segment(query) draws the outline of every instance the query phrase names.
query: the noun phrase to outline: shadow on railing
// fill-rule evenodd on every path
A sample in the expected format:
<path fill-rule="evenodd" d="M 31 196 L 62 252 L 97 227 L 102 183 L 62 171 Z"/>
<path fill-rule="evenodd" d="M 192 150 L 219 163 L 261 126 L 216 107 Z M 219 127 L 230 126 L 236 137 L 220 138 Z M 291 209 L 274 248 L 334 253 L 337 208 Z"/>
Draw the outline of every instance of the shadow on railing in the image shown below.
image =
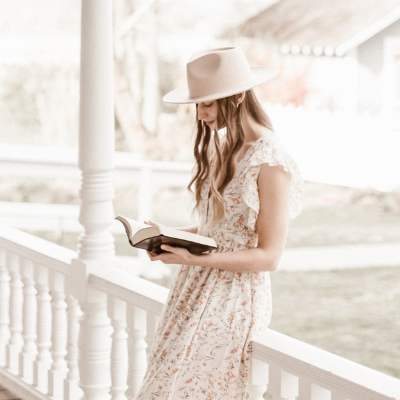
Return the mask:
<path fill-rule="evenodd" d="M 154 339 L 159 316 L 168 295 L 168 289 L 118 270 L 118 259 L 97 263 L 95 269 L 90 267 L 90 263 L 77 260 L 76 253 L 18 230 L 0 225 L 0 384 L 23 399 L 44 399 L 76 400 L 84 394 L 86 399 L 134 399 L 146 370 L 148 352 Z M 248 386 L 249 400 L 261 400 L 267 389 L 273 399 L 324 400 L 377 400 L 400 399 L 400 381 L 396 379 L 267 329 L 253 344 L 251 382 Z"/>

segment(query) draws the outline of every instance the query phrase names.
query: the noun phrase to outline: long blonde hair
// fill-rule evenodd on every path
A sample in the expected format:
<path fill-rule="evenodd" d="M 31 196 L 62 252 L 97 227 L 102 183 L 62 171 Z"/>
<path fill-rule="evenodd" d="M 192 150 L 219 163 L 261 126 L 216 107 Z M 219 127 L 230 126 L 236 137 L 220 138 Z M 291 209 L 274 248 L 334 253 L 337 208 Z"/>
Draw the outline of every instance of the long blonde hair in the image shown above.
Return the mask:
<path fill-rule="evenodd" d="M 252 90 L 245 91 L 245 97 L 241 104 L 237 106 L 236 95 L 230 96 L 222 99 L 216 100 L 218 108 L 218 115 L 216 123 L 216 131 L 213 133 L 209 127 L 201 120 L 197 120 L 197 130 L 194 149 L 194 154 L 196 162 L 194 175 L 188 186 L 189 190 L 195 193 L 196 204 L 194 209 L 198 209 L 201 198 L 201 190 L 207 178 L 210 178 L 210 184 L 209 201 L 211 201 L 212 219 L 209 225 L 214 225 L 221 220 L 224 215 L 224 202 L 223 193 L 226 187 L 233 177 L 235 172 L 234 157 L 240 149 L 244 142 L 244 131 L 243 122 L 251 118 L 257 123 L 273 131 L 272 123 Z M 226 139 L 221 144 L 218 132 L 218 127 L 222 127 L 226 126 Z M 196 118 L 197 116 L 197 104 L 196 106 Z"/>

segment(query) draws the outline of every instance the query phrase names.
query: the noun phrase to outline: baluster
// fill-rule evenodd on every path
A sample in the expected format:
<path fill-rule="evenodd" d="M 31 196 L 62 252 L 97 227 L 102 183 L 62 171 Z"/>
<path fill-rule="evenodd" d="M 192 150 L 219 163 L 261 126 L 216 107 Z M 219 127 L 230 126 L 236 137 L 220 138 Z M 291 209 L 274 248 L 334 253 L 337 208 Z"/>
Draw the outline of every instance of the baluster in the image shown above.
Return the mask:
<path fill-rule="evenodd" d="M 147 335 L 149 346 L 151 349 L 154 344 L 155 336 L 159 320 L 159 316 L 152 312 L 148 312 L 147 315 Z"/>
<path fill-rule="evenodd" d="M 51 340 L 52 344 L 51 351 L 53 360 L 51 366 L 48 377 L 49 381 L 49 395 L 55 398 L 62 398 L 64 390 L 64 380 L 67 374 L 67 364 L 65 358 L 67 353 L 66 349 L 67 341 L 67 318 L 66 311 L 67 305 L 65 299 L 64 275 L 58 272 L 53 272 L 51 278 L 51 291 L 53 300 L 52 313 L 52 331 Z"/>
<path fill-rule="evenodd" d="M 298 395 L 298 379 L 297 377 L 282 370 L 277 366 L 272 364 L 270 367 L 270 380 L 269 391 L 272 395 L 274 400 L 294 400 Z"/>
<path fill-rule="evenodd" d="M 311 400 L 312 384 L 310 380 L 303 377 L 300 377 L 299 382 L 299 395 L 298 400 Z"/>
<path fill-rule="evenodd" d="M 10 274 L 11 278 L 10 285 L 10 329 L 11 335 L 9 343 L 7 346 L 7 366 L 13 374 L 19 374 L 19 355 L 23 344 L 22 331 L 22 319 L 23 297 L 23 293 L 22 291 L 23 285 L 20 274 L 20 260 L 19 256 L 15 254 L 10 254 Z"/>
<path fill-rule="evenodd" d="M 22 352 L 20 356 L 20 376 L 26 381 L 33 384 L 33 363 L 37 354 L 36 336 L 37 308 L 37 301 L 36 297 L 37 291 L 35 287 L 34 276 L 34 264 L 32 260 L 24 259 L 22 279 L 24 285 L 23 292 L 23 330 L 22 335 L 24 340 L 24 344 L 22 348 Z"/>
<path fill-rule="evenodd" d="M 336 390 L 331 393 L 331 400 L 347 400 L 347 399 L 346 395 L 341 392 L 336 391 Z"/>
<path fill-rule="evenodd" d="M 272 395 L 274 400 L 281 400 L 281 370 L 275 365 L 270 363 L 269 367 L 270 371 L 269 380 L 269 385 L 268 392 Z"/>
<path fill-rule="evenodd" d="M 50 350 L 51 344 L 51 329 L 52 325 L 51 304 L 51 296 L 49 292 L 48 269 L 42 265 L 37 268 L 36 282 L 37 281 L 38 294 L 37 298 L 38 302 L 38 307 L 37 314 L 38 318 L 37 327 L 37 340 L 38 352 L 37 359 L 34 363 L 34 385 L 38 387 L 40 391 L 47 393 L 48 389 L 48 371 L 51 365 L 51 354 Z"/>
<path fill-rule="evenodd" d="M 6 364 L 6 346 L 10 337 L 9 318 L 9 309 L 10 283 L 10 277 L 8 271 L 6 267 L 6 252 L 4 248 L 0 248 L 0 367 L 4 367 Z"/>
<path fill-rule="evenodd" d="M 68 373 L 64 388 L 64 396 L 65 400 L 71 400 L 80 398 L 83 393 L 82 392 L 78 385 L 79 381 L 78 354 L 79 317 L 80 319 L 82 312 L 78 300 L 71 296 L 68 296 L 68 336 L 67 347 L 68 345 L 67 359 Z"/>
<path fill-rule="evenodd" d="M 78 359 L 80 374 L 80 386 L 84 393 L 82 400 L 110 400 L 110 394 L 109 394 L 111 383 L 110 363 L 111 347 L 111 338 L 112 328 L 110 324 L 110 320 L 107 315 L 107 294 L 88 287 L 86 294 L 86 301 L 83 308 L 84 313 L 81 319 L 79 338 L 79 354 Z"/>
<path fill-rule="evenodd" d="M 328 390 L 319 386 L 312 384 L 311 396 L 311 400 L 331 400 L 331 392 Z"/>
<path fill-rule="evenodd" d="M 281 395 L 282 399 L 287 400 L 295 400 L 298 395 L 298 387 L 299 381 L 298 377 L 295 376 L 286 372 L 287 371 L 282 371 L 281 374 Z"/>
<path fill-rule="evenodd" d="M 250 377 L 248 386 L 249 400 L 263 400 L 263 396 L 267 389 L 269 381 L 269 366 L 264 362 L 252 357 L 250 364 Z"/>
<path fill-rule="evenodd" d="M 130 399 L 134 399 L 138 392 L 146 371 L 147 365 L 147 356 L 146 352 L 147 344 L 145 340 L 146 334 L 146 311 L 138 307 L 130 306 L 128 315 L 130 335 L 132 339 L 130 358 Z"/>
<path fill-rule="evenodd" d="M 126 320 L 126 302 L 114 297 L 109 303 L 111 322 L 114 329 L 112 336 L 111 365 L 111 370 L 112 386 L 111 388 L 112 400 L 128 400 L 125 394 L 128 388 L 127 382 L 128 376 L 128 365 L 129 361 L 128 356 L 128 345 L 127 341 L 128 337 L 126 330 L 127 325 Z"/>

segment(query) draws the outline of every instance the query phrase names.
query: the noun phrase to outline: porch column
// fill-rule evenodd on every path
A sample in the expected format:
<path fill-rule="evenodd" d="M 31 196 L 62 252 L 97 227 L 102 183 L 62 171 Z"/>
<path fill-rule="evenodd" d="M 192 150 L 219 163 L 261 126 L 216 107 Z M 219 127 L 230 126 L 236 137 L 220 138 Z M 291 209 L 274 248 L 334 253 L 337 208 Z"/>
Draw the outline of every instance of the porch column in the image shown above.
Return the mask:
<path fill-rule="evenodd" d="M 114 195 L 112 180 L 112 173 L 114 166 L 115 139 L 114 132 L 113 66 L 112 25 L 112 0 L 82 0 L 80 94 L 80 125 L 79 148 L 79 166 L 82 172 L 82 181 L 80 194 L 81 200 L 81 206 L 79 220 L 85 230 L 79 239 L 78 251 L 80 260 L 103 260 L 113 258 L 115 254 L 113 237 L 107 230 L 111 223 L 114 216 L 112 202 Z"/>
<path fill-rule="evenodd" d="M 107 295 L 88 286 L 88 277 L 92 271 L 97 271 L 103 267 L 113 267 L 116 262 L 113 236 L 108 231 L 114 216 L 112 200 L 114 196 L 112 180 L 115 147 L 114 128 L 112 18 L 112 0 L 82 0 L 81 25 L 80 113 L 79 166 L 82 172 L 80 221 L 84 228 L 84 232 L 79 239 L 78 249 L 79 259 L 72 262 L 71 269 L 70 293 L 82 304 L 83 314 L 81 318 L 78 345 L 79 385 L 83 392 L 82 400 L 110 400 L 111 375 L 110 367 L 112 327 L 107 312 Z M 68 396 L 74 389 L 72 384 L 65 389 Z"/>

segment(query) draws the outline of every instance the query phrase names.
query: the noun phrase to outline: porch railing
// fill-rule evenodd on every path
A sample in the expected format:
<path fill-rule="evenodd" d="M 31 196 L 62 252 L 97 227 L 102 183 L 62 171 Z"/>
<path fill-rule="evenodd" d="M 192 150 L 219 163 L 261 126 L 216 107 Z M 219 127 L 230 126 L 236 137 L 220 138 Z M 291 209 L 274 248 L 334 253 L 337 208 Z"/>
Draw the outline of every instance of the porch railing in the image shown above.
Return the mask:
<path fill-rule="evenodd" d="M 23 232 L 1 225 L 0 230 L 0 384 L 23 399 L 62 400 L 75 400 L 85 395 L 85 399 L 106 399 L 121 400 L 134 399 L 146 370 L 148 351 L 153 341 L 160 313 L 168 295 L 168 289 L 118 270 L 118 260 L 111 260 L 86 275 L 76 253 Z M 274 400 L 377 400 L 400 399 L 400 381 L 396 379 L 270 330 L 267 330 L 253 345 L 251 380 L 248 389 L 250 400 L 261 400 L 268 389 Z M 86 292 L 86 303 L 80 301 L 82 291 Z"/>

